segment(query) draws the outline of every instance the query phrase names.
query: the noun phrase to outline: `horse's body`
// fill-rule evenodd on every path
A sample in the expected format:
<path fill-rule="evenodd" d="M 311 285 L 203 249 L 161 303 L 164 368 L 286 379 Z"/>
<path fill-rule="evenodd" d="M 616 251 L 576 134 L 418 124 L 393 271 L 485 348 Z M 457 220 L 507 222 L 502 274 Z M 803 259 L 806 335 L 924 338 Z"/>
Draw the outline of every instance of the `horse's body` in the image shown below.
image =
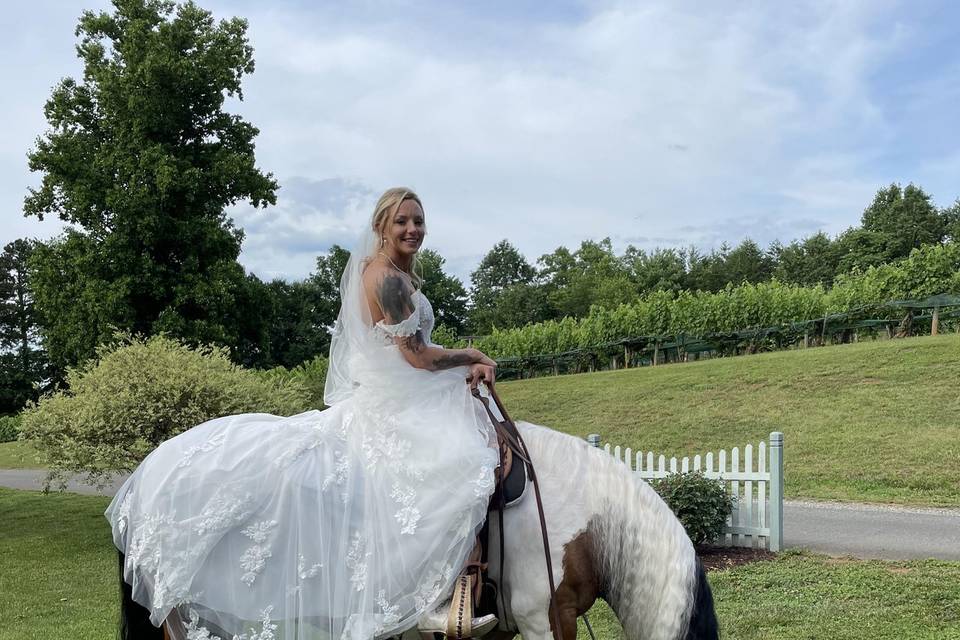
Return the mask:
<path fill-rule="evenodd" d="M 691 543 L 678 520 L 654 491 L 614 458 L 576 438 L 530 424 L 518 424 L 539 478 L 557 588 L 555 600 L 563 640 L 576 639 L 576 618 L 586 612 L 599 597 L 607 601 L 618 616 L 628 640 L 705 640 L 717 638 L 717 626 L 710 590 Z M 549 588 L 537 507 L 532 494 L 504 513 L 505 576 L 497 576 L 500 565 L 496 513 L 491 513 L 490 573 L 499 582 L 510 611 L 510 621 L 526 640 L 550 640 L 552 631 Z M 121 638 L 149 639 L 143 624 L 146 611 L 125 596 L 122 611 L 126 625 L 142 631 Z M 516 634 L 497 631 L 490 640 L 505 640 Z M 155 638 L 164 638 L 158 629 Z"/>
<path fill-rule="evenodd" d="M 588 445 L 584 441 L 541 427 L 518 423 L 541 484 L 557 592 L 555 600 L 564 640 L 576 638 L 576 617 L 586 612 L 598 597 L 606 600 L 617 615 L 629 640 L 697 640 L 717 637 L 717 627 L 710 590 L 691 543 L 678 520 L 659 496 L 613 457 Z M 505 578 L 502 582 L 515 625 L 525 640 L 546 640 L 550 639 L 549 590 L 536 505 L 532 495 L 504 513 L 505 547 Z M 495 575 L 499 568 L 498 544 L 491 543 L 491 572 Z"/>

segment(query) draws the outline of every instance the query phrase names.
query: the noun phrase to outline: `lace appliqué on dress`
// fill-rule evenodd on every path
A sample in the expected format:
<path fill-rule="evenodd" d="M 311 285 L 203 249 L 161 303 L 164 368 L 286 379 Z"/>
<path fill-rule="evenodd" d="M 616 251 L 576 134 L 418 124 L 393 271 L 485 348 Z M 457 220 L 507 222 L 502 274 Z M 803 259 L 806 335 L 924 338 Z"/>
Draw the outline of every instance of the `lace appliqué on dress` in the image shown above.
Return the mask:
<path fill-rule="evenodd" d="M 250 517 L 252 505 L 254 501 L 253 495 L 248 492 L 242 496 L 230 495 L 225 490 L 219 490 L 208 504 L 201 519 L 196 523 L 194 530 L 197 535 L 201 536 L 222 531 L 241 523 Z"/>
<path fill-rule="evenodd" d="M 488 497 L 492 494 L 495 487 L 494 468 L 485 466 L 480 468 L 479 476 L 474 481 L 474 493 L 477 498 L 484 498 Z"/>
<path fill-rule="evenodd" d="M 192 462 L 194 457 L 199 453 L 211 451 L 223 444 L 226 438 L 226 432 L 224 431 L 212 437 L 207 441 L 202 444 L 193 446 L 183 452 L 183 456 L 176 466 L 179 468 L 188 467 Z"/>
<path fill-rule="evenodd" d="M 249 526 L 242 530 L 242 534 L 255 542 L 247 549 L 240 558 L 240 564 L 245 571 L 240 580 L 251 587 L 258 576 L 265 567 L 266 562 L 272 555 L 269 545 L 265 544 L 271 530 L 278 525 L 277 521 L 270 520 L 257 523 Z"/>
<path fill-rule="evenodd" d="M 366 588 L 367 574 L 367 558 L 373 554 L 366 552 L 364 540 L 359 532 L 355 532 L 345 559 L 345 563 L 352 572 L 350 577 L 350 581 L 356 591 L 361 591 Z"/>
<path fill-rule="evenodd" d="M 414 506 L 416 499 L 416 491 L 409 487 L 403 487 L 397 481 L 393 485 L 390 495 L 402 508 L 393 515 L 401 526 L 400 533 L 407 535 L 412 535 L 416 532 L 417 525 L 421 517 L 421 511 Z"/>

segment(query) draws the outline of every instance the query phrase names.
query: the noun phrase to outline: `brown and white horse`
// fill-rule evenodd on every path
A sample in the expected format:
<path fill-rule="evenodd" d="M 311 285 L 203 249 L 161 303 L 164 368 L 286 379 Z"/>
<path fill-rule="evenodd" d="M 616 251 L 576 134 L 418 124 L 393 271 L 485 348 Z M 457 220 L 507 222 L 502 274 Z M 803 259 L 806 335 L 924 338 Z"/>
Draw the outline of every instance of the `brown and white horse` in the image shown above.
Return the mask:
<path fill-rule="evenodd" d="M 589 610 L 599 597 L 607 601 L 616 614 L 628 640 L 712 640 L 719 636 L 710 587 L 689 539 L 678 520 L 657 494 L 613 457 L 577 438 L 527 423 L 518 424 L 540 481 L 557 592 L 555 600 L 561 634 L 554 633 L 550 608 L 550 595 L 536 503 L 531 494 L 504 513 L 505 569 L 502 581 L 496 574 L 499 569 L 496 513 L 492 513 L 489 567 L 493 578 L 500 582 L 510 611 L 509 622 L 528 640 L 576 639 L 576 618 Z M 151 626 L 145 609 L 131 601 L 121 575 L 123 598 L 121 639 L 153 640 L 165 638 L 161 631 Z M 505 640 L 516 634 L 509 632 L 496 632 L 488 636 L 492 640 Z M 420 638 L 412 631 L 404 637 Z"/>
<path fill-rule="evenodd" d="M 540 481 L 555 577 L 557 612 L 563 640 L 576 639 L 576 618 L 589 610 L 598 597 L 606 600 L 616 614 L 628 640 L 705 640 L 719 637 L 710 587 L 685 530 L 661 498 L 617 459 L 577 438 L 527 423 L 517 423 Z M 527 496 L 522 503 L 504 512 L 505 564 L 504 594 L 511 610 L 512 621 L 525 640 L 549 640 L 552 630 L 548 581 L 536 506 L 533 496 Z M 491 543 L 491 572 L 499 570 L 498 544 Z M 513 634 L 500 633 L 500 640 Z"/>

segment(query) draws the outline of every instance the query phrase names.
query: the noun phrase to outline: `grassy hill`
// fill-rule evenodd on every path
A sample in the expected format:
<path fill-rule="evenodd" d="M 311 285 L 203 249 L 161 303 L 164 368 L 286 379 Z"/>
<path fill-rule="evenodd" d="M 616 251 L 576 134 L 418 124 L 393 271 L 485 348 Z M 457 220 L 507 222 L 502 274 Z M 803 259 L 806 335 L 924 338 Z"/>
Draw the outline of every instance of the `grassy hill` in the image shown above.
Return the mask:
<path fill-rule="evenodd" d="M 785 490 L 788 497 L 952 506 L 960 506 L 960 337 L 956 334 L 781 352 L 647 368 L 534 379 L 501 384 L 501 396 L 515 418 L 549 426 L 579 436 L 598 432 L 606 442 L 672 455 L 690 455 L 765 440 L 771 430 L 785 432 Z"/>
<path fill-rule="evenodd" d="M 580 436 L 598 432 L 604 441 L 669 455 L 691 455 L 765 440 L 771 430 L 784 431 L 787 497 L 960 506 L 960 337 L 956 334 L 781 352 L 647 368 L 533 379 L 500 384 L 501 394 L 513 416 Z M 33 449 L 24 443 L 0 443 L 0 468 L 35 467 Z"/>

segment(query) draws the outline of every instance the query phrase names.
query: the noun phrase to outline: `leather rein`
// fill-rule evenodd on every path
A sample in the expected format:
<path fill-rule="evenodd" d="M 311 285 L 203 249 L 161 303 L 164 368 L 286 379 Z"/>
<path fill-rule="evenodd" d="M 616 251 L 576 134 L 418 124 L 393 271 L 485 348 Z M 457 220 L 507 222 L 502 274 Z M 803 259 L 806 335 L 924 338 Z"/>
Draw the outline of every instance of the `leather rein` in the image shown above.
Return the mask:
<path fill-rule="evenodd" d="M 472 395 L 482 403 L 499 437 L 509 451 L 524 464 L 529 478 L 533 485 L 543 542 L 544 553 L 550 592 L 550 601 L 549 606 L 553 617 L 554 635 L 557 640 L 563 640 L 558 610 L 555 600 L 556 591 L 545 516 L 538 479 L 527 448 L 519 431 L 507 412 L 492 384 L 486 384 L 487 388 L 502 417 L 498 419 L 491 409 L 489 399 L 481 394 L 478 388 L 471 389 Z M 500 578 L 501 584 L 498 590 L 502 602 L 503 597 L 504 565 L 504 526 L 503 519 L 505 503 L 504 493 L 501 489 L 497 505 L 499 530 L 500 570 Z M 497 467 L 496 476 L 498 486 L 502 486 L 505 458 L 501 448 L 501 464 Z M 506 607 L 502 605 L 502 610 L 506 612 Z"/>

